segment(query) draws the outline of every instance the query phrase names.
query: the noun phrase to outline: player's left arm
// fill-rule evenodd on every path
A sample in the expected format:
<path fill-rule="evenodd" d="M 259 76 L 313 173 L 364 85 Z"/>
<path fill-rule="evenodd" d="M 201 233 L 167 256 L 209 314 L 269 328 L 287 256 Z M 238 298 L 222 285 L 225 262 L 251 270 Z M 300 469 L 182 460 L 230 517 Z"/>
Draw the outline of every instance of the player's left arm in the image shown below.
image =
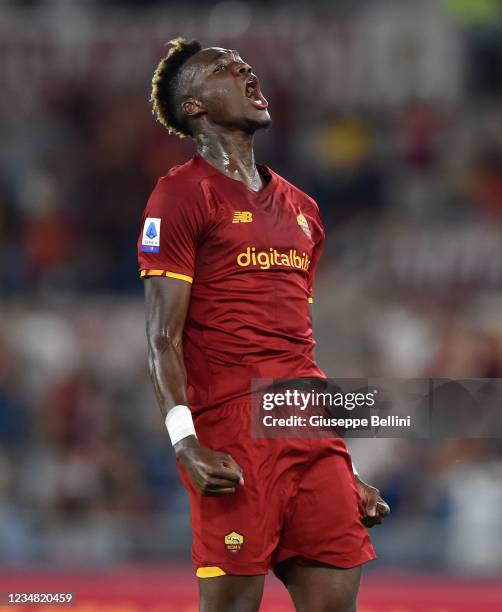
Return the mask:
<path fill-rule="evenodd" d="M 354 474 L 357 488 L 360 498 L 364 514 L 362 521 L 365 526 L 369 528 L 382 523 L 385 518 L 390 514 L 390 508 L 380 495 L 380 491 L 376 488 L 366 483 L 356 474 Z"/>

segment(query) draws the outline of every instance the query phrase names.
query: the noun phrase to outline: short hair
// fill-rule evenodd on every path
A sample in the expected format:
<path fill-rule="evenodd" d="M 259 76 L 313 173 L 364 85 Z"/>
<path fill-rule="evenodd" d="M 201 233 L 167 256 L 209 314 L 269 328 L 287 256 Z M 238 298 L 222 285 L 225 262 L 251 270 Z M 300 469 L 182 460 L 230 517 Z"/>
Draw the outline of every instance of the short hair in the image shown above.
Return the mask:
<path fill-rule="evenodd" d="M 182 36 L 168 41 L 171 46 L 167 54 L 159 63 L 153 75 L 150 100 L 152 104 L 152 111 L 157 120 L 171 133 L 183 138 L 187 136 L 193 136 L 188 120 L 179 107 L 178 100 L 180 81 L 180 70 L 187 60 L 203 48 L 198 40 L 186 41 Z"/>

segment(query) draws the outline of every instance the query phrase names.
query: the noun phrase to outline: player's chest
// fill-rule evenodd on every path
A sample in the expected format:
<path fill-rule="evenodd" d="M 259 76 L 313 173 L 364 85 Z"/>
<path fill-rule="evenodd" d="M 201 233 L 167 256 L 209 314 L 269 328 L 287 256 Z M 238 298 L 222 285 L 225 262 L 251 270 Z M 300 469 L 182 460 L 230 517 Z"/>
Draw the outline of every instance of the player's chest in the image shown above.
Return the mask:
<path fill-rule="evenodd" d="M 205 237 L 207 247 L 217 249 L 221 252 L 227 251 L 231 253 L 249 248 L 259 251 L 274 249 L 280 251 L 291 249 L 307 253 L 311 252 L 321 233 L 318 220 L 307 207 L 283 194 L 274 194 L 267 198 L 247 199 L 218 198 L 211 202 L 213 220 Z"/>

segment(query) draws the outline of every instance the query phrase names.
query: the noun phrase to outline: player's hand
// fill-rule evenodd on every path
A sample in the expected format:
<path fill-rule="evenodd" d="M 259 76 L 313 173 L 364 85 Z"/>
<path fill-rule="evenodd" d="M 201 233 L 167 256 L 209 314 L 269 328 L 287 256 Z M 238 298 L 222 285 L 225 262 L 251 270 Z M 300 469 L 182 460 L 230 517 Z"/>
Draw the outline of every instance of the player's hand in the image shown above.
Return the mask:
<path fill-rule="evenodd" d="M 358 491 L 363 506 L 364 514 L 362 521 L 365 526 L 369 528 L 382 523 L 385 517 L 389 515 L 390 511 L 389 505 L 381 498 L 379 490 L 371 486 L 364 482 L 356 475 L 355 478 Z"/>
<path fill-rule="evenodd" d="M 177 460 L 181 463 L 195 489 L 204 496 L 220 496 L 235 493 L 236 487 L 244 484 L 243 473 L 242 469 L 229 454 L 211 450 L 200 445 L 195 436 L 190 436 L 177 443 L 174 447 Z"/>

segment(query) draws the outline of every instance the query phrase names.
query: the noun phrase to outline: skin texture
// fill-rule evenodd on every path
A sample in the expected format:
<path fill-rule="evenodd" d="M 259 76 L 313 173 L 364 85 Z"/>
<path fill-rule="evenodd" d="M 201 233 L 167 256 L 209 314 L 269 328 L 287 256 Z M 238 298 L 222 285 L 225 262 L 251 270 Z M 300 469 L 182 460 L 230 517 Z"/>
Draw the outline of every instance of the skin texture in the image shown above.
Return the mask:
<path fill-rule="evenodd" d="M 256 130 L 268 127 L 271 121 L 267 106 L 258 94 L 254 103 L 246 96 L 246 83 L 253 79 L 252 68 L 242 60 L 236 51 L 214 47 L 200 51 L 189 59 L 181 70 L 179 82 L 180 109 L 189 119 L 199 153 L 207 162 L 232 179 L 241 181 L 249 190 L 258 191 L 264 187 L 266 180 L 257 170 L 253 149 L 253 136 Z M 179 279 L 156 277 L 145 280 L 146 315 L 150 373 L 163 418 L 174 405 L 187 405 L 186 376 L 182 351 L 182 335 L 190 298 L 191 285 Z M 289 561 L 281 565 L 280 576 L 290 593 L 297 610 L 304 612 L 355 612 L 361 568 L 343 569 L 319 565 L 305 566 Z M 175 444 L 176 459 L 182 465 L 195 488 L 204 496 L 222 496 L 234 494 L 236 487 L 245 485 L 242 469 L 230 455 L 202 447 L 193 435 Z M 225 576 L 199 580 L 200 612 L 254 612 L 259 610 L 264 584 L 264 576 Z M 365 511 L 364 523 L 368 528 L 381 523 L 390 511 L 377 490 L 356 477 L 356 483 Z"/>
<path fill-rule="evenodd" d="M 222 576 L 217 578 L 199 580 L 199 595 L 200 601 L 199 612 L 259 612 L 264 586 L 264 576 Z"/>
<path fill-rule="evenodd" d="M 251 191 L 259 191 L 265 184 L 256 167 L 253 149 L 253 135 L 258 129 L 267 128 L 272 122 L 267 108 L 257 108 L 245 94 L 247 81 L 255 76 L 250 65 L 244 62 L 237 51 L 214 47 L 205 49 L 196 54 L 184 65 L 180 88 L 183 92 L 181 106 L 182 110 L 189 118 L 199 154 L 209 163 L 231 178 L 242 181 Z"/>
<path fill-rule="evenodd" d="M 362 522 L 368 528 L 369 528 L 382 523 L 386 516 L 390 515 L 390 508 L 386 502 L 381 497 L 378 489 L 364 482 L 356 475 L 355 479 L 357 488 L 365 511 L 365 515 Z"/>
<path fill-rule="evenodd" d="M 163 418 L 174 405 L 187 405 L 186 386 L 186 373 L 183 361 L 182 346 L 182 334 L 190 297 L 191 284 L 181 280 L 168 278 L 153 278 L 145 281 L 145 292 L 149 370 Z M 243 484 L 242 470 L 230 455 L 201 447 L 194 436 L 189 436 L 175 445 L 176 456 L 197 490 L 203 495 L 216 496 L 234 493 L 236 485 Z"/>
<path fill-rule="evenodd" d="M 287 561 L 282 569 L 281 575 L 294 603 L 297 612 L 357 612 L 357 596 L 361 575 L 361 566 L 349 569 L 342 569 L 318 565 L 306 566 L 297 565 L 292 561 Z"/>

